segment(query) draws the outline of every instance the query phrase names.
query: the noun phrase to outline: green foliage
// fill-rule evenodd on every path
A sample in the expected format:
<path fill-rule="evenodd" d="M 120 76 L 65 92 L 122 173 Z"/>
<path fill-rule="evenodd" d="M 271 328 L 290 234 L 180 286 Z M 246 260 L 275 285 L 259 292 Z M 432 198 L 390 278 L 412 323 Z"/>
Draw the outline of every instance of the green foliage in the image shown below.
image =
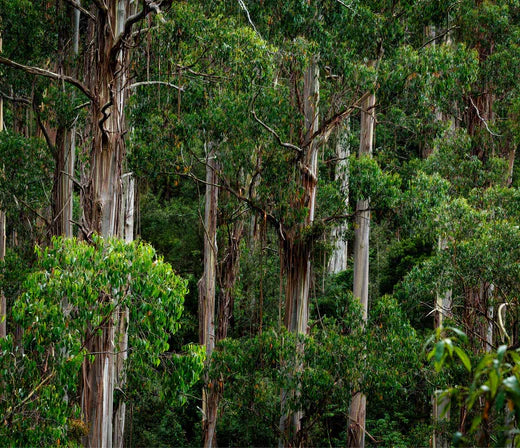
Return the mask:
<path fill-rule="evenodd" d="M 169 348 L 168 339 L 177 329 L 182 310 L 183 297 L 186 292 L 185 282 L 173 273 L 172 268 L 155 255 L 153 248 L 138 242 L 128 244 L 116 239 L 106 240 L 94 235 L 92 244 L 69 239 L 54 239 L 48 248 L 37 248 L 38 262 L 35 272 L 29 275 L 24 285 L 24 291 L 13 306 L 10 318 L 22 330 L 18 340 L 11 336 L 1 341 L 3 355 L 0 362 L 4 384 L 1 414 L 3 438 L 13 445 L 76 443 L 73 432 L 74 422 L 81 420 L 78 392 L 78 379 L 82 364 L 94 358 L 97 354 L 90 354 L 85 347 L 88 340 L 98 334 L 108 320 L 113 319 L 119 309 L 128 308 L 130 313 L 127 371 L 130 384 L 148 373 L 155 366 L 159 366 Z M 176 380 L 180 394 L 197 380 L 202 367 L 203 357 L 201 349 L 192 347 L 188 357 L 170 356 L 171 374 Z"/>
<path fill-rule="evenodd" d="M 352 156 L 349 161 L 350 165 L 350 189 L 353 202 L 370 199 L 374 207 L 378 208 L 391 207 L 396 203 L 399 193 L 400 179 L 398 175 L 383 172 L 379 166 L 376 160 L 370 157 L 359 157 Z"/>
<path fill-rule="evenodd" d="M 439 327 L 429 341 L 431 348 L 428 354 L 428 359 L 433 361 L 436 372 L 446 368 L 456 357 L 472 375 L 471 380 L 445 390 L 444 394 L 455 399 L 460 403 L 464 403 L 467 410 L 472 416 L 471 423 L 466 429 L 465 434 L 458 432 L 453 436 L 459 445 L 463 444 L 470 446 L 476 442 L 480 445 L 489 444 L 490 439 L 494 440 L 500 447 L 508 443 L 518 446 L 518 435 L 515 426 L 513 416 L 518 419 L 520 415 L 520 354 L 518 350 L 509 349 L 506 345 L 499 346 L 497 350 L 482 355 L 473 366 L 469 356 L 459 344 L 466 339 L 466 335 L 461 331 L 455 328 L 447 329 L 451 336 Z"/>

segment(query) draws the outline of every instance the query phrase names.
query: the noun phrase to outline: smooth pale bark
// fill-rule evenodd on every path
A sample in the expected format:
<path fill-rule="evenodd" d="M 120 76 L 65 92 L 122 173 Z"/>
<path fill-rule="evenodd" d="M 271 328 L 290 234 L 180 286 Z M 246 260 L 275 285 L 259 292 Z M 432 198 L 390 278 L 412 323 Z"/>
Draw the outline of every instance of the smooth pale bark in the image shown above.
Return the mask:
<path fill-rule="evenodd" d="M 217 218 L 218 200 L 217 171 L 218 165 L 214 145 L 210 142 L 206 165 L 206 181 L 204 227 L 204 270 L 203 275 L 199 281 L 199 335 L 200 343 L 206 347 L 206 364 L 210 361 L 215 345 L 215 305 L 217 262 Z M 202 422 L 204 438 L 204 446 L 208 448 L 216 446 L 216 423 L 218 407 L 218 402 L 213 395 L 220 393 L 215 390 L 216 384 L 210 382 L 206 374 L 203 391 L 202 402 L 203 417 Z"/>
<path fill-rule="evenodd" d="M 432 448 L 449 448 L 450 444 L 450 438 L 446 436 L 445 431 L 440 431 L 436 428 L 440 423 L 450 421 L 450 397 L 447 395 L 442 395 L 443 390 L 436 390 L 432 398 L 432 419 L 434 424 L 434 428 L 432 436 Z M 448 290 L 444 292 L 437 291 L 434 312 L 434 327 L 439 328 L 443 326 L 443 321 L 445 317 L 452 318 L 452 291 Z M 439 237 L 438 242 L 438 246 L 439 250 L 444 250 L 447 246 L 446 239 Z"/>
<path fill-rule="evenodd" d="M 335 171 L 335 178 L 340 184 L 340 190 L 344 200 L 345 209 L 347 209 L 349 204 L 349 175 L 348 158 L 350 155 L 350 149 L 348 141 L 350 130 L 349 119 L 347 119 L 346 125 L 339 127 L 337 132 L 336 149 L 336 155 L 337 159 Z M 348 229 L 347 221 L 345 220 L 332 229 L 331 236 L 331 240 L 333 247 L 332 253 L 328 265 L 328 272 L 333 274 L 341 272 L 347 269 L 348 241 L 345 236 Z"/>
<path fill-rule="evenodd" d="M 286 273 L 285 326 L 290 332 L 298 334 L 307 334 L 309 298 L 311 279 L 311 245 L 302 236 L 302 226 L 296 226 L 286 233 L 286 239 L 282 241 L 284 269 Z M 316 202 L 318 142 L 315 138 L 307 148 L 303 156 L 300 167 L 300 184 L 304 192 L 303 196 L 295 207 L 308 210 L 303 226 L 311 226 L 314 220 Z M 305 140 L 309 141 L 318 130 L 319 124 L 319 69 L 316 60 L 313 60 L 305 72 L 304 79 L 303 100 L 305 124 Z M 296 440 L 295 445 L 301 445 L 300 434 L 302 413 L 298 411 L 291 414 L 286 410 L 287 393 L 299 394 L 298 390 L 293 391 L 281 391 L 281 407 L 280 430 L 283 437 L 278 444 L 282 445 L 292 438 Z M 303 354 L 304 346 L 299 346 L 296 355 L 301 358 Z"/>
<path fill-rule="evenodd" d="M 360 301 L 362 312 L 363 326 L 367 321 L 368 312 L 369 268 L 370 211 L 370 200 L 359 200 L 356 205 L 354 249 L 354 270 L 353 295 Z M 358 391 L 352 398 L 348 426 L 347 447 L 365 447 L 366 396 Z M 360 128 L 360 140 L 359 157 L 372 156 L 374 138 L 375 116 L 375 94 L 370 94 L 362 105 Z"/>
<path fill-rule="evenodd" d="M 124 369 L 128 354 L 128 337 L 129 311 L 128 306 L 117 310 L 115 321 L 116 352 L 114 360 L 115 366 L 115 390 L 120 392 L 124 389 L 126 381 L 126 373 Z M 123 192 L 121 216 L 121 227 L 118 235 L 128 243 L 132 242 L 134 238 L 134 215 L 135 193 L 135 182 L 131 172 L 122 176 L 122 188 Z M 123 448 L 124 442 L 126 404 L 121 393 L 119 393 L 120 398 L 116 405 L 113 424 L 113 448 Z"/>

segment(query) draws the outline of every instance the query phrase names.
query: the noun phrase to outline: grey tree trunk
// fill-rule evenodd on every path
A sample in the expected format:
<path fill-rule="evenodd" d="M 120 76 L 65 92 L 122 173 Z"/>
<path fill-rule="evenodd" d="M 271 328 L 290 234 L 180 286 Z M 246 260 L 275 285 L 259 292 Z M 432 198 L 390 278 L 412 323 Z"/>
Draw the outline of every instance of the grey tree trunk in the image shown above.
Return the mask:
<path fill-rule="evenodd" d="M 218 165 L 216 158 L 214 143 L 209 143 L 206 166 L 206 182 L 204 228 L 204 270 L 203 275 L 199 281 L 199 335 L 200 343 L 206 347 L 206 363 L 210 361 L 215 345 L 215 304 L 217 261 L 217 221 L 218 199 L 217 173 Z M 202 422 L 204 438 L 204 446 L 208 448 L 216 446 L 216 423 L 218 407 L 218 402 L 213 395 L 218 393 L 206 374 L 204 382 L 202 406 L 203 416 Z"/>
<path fill-rule="evenodd" d="M 127 178 L 127 207 L 123 198 L 123 164 L 126 151 L 124 136 L 126 132 L 126 121 L 124 111 L 129 64 L 129 50 L 120 38 L 125 29 L 126 18 L 131 15 L 132 1 L 121 0 L 108 3 L 107 10 L 92 4 L 92 11 L 96 18 L 95 24 L 89 21 L 88 40 L 94 44 L 89 49 L 85 66 L 86 84 L 91 91 L 96 93 L 96 101 L 92 101 L 91 112 L 93 119 L 90 131 L 92 138 L 88 182 L 82 197 L 84 232 L 94 231 L 105 237 L 117 236 L 131 239 L 133 232 L 133 224 L 128 224 L 133 218 L 133 182 Z M 100 336 L 93 337 L 87 348 L 96 355 L 93 364 L 85 360 L 83 381 L 82 410 L 91 430 L 83 443 L 89 447 L 103 447 L 122 446 L 124 426 L 124 404 L 119 403 L 114 410 L 114 388 L 124 382 L 123 364 L 126 357 L 128 318 L 128 310 L 118 308 L 103 328 Z"/>
<path fill-rule="evenodd" d="M 287 275 L 285 313 L 285 326 L 290 332 L 298 334 L 307 334 L 308 320 L 309 297 L 311 281 L 311 248 L 309 242 L 302 239 L 302 226 L 296 226 L 287 232 L 283 245 L 284 268 Z M 305 152 L 300 168 L 300 183 L 305 194 L 300 203 L 294 205 L 309 210 L 303 224 L 308 227 L 313 224 L 316 202 L 318 143 L 315 138 L 310 144 Z M 304 93 L 305 140 L 309 140 L 317 132 L 319 125 L 319 70 L 316 59 L 307 68 L 304 77 Z M 300 433 L 302 413 L 298 411 L 291 414 L 286 409 L 287 393 L 299 394 L 298 390 L 293 391 L 282 391 L 281 398 L 281 406 L 280 431 L 284 438 L 279 440 L 281 446 L 291 439 L 295 445 L 301 445 Z M 299 346 L 295 355 L 302 358 L 304 346 Z"/>
<path fill-rule="evenodd" d="M 346 124 L 338 128 L 337 132 L 336 149 L 336 153 L 337 161 L 335 171 L 335 179 L 340 182 L 340 191 L 344 198 L 345 209 L 347 209 L 349 204 L 349 175 L 348 158 L 350 155 L 350 149 L 348 139 L 350 132 L 350 119 L 347 119 Z M 332 229 L 331 235 L 331 241 L 333 246 L 333 250 L 329 261 L 328 268 L 328 273 L 338 273 L 347 269 L 348 241 L 346 237 L 346 233 L 348 229 L 348 222 L 345 220 Z"/>
<path fill-rule="evenodd" d="M 354 249 L 354 270 L 353 295 L 361 302 L 363 325 L 367 322 L 368 310 L 369 276 L 369 250 L 370 228 L 370 205 L 369 200 L 359 200 L 356 205 Z M 363 393 L 357 392 L 352 399 L 348 424 L 347 447 L 364 447 L 365 443 L 366 398 Z M 359 156 L 371 156 L 373 150 L 375 119 L 375 94 L 370 94 L 362 105 L 360 131 L 360 141 Z"/>
<path fill-rule="evenodd" d="M 116 354 L 114 359 L 115 367 L 115 390 L 120 391 L 124 390 L 126 381 L 125 364 L 128 357 L 128 341 L 129 309 L 125 307 L 118 310 L 115 319 L 115 335 L 118 341 Z M 135 182 L 131 172 L 122 176 L 122 192 L 121 227 L 119 231 L 119 236 L 129 243 L 133 241 L 134 237 L 134 215 L 135 193 Z M 126 404 L 120 393 L 120 398 L 117 403 L 114 415 L 113 428 L 113 448 L 123 448 L 124 442 Z"/>

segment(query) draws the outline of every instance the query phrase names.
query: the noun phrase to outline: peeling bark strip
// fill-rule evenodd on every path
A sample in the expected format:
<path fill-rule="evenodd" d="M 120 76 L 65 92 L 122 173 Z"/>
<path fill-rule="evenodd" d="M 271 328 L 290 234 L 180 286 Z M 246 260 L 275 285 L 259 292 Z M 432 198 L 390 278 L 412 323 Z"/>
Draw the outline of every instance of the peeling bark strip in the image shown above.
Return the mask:
<path fill-rule="evenodd" d="M 217 172 L 218 166 L 214 144 L 210 143 L 206 166 L 206 182 L 204 228 L 204 272 L 199 282 L 199 333 L 200 343 L 206 347 L 206 364 L 209 364 L 215 345 L 215 304 L 217 257 L 217 219 L 218 199 Z M 218 401 L 214 395 L 219 393 L 215 389 L 216 385 L 210 382 L 206 372 L 204 380 L 204 385 L 202 397 L 202 403 L 203 417 L 202 422 L 204 437 L 204 446 L 209 448 L 217 445 L 215 436 Z"/>
<path fill-rule="evenodd" d="M 360 302 L 363 314 L 363 326 L 366 322 L 368 314 L 369 261 L 370 214 L 370 205 L 369 200 L 359 200 L 356 205 L 354 252 L 354 275 L 353 294 Z M 352 399 L 348 426 L 347 447 L 364 447 L 365 441 L 366 398 L 363 394 L 358 392 Z M 371 94 L 365 101 L 362 107 L 361 120 L 359 156 L 371 156 L 373 147 L 375 118 L 375 94 Z"/>
<path fill-rule="evenodd" d="M 91 11 L 96 20 L 88 23 L 87 38 L 91 45 L 85 59 L 85 82 L 89 89 L 96 94 L 95 100 L 90 103 L 92 120 L 90 132 L 92 139 L 90 154 L 90 169 L 87 185 L 82 196 L 84 215 L 83 226 L 87 233 L 96 232 L 105 237 L 116 236 L 131 242 L 133 238 L 133 213 L 134 185 L 130 175 L 122 175 L 126 149 L 124 138 L 126 131 L 126 121 L 124 110 L 127 94 L 127 84 L 129 65 L 129 51 L 125 39 L 135 20 L 134 9 L 138 7 L 137 2 L 121 0 L 109 2 L 106 8 L 92 6 Z M 123 401 L 114 406 L 114 388 L 122 386 L 125 380 L 123 368 L 128 340 L 128 310 L 116 308 L 113 315 L 108 319 L 101 336 L 93 337 L 88 346 L 89 351 L 99 353 L 92 364 L 85 361 L 82 407 L 85 416 L 90 425 L 90 431 L 84 445 L 92 447 L 122 447 L 123 441 L 125 406 Z"/>
<path fill-rule="evenodd" d="M 311 244 L 302 237 L 303 226 L 311 226 L 314 220 L 317 182 L 317 173 L 318 139 L 313 139 L 305 150 L 301 168 L 300 183 L 304 192 L 303 196 L 295 206 L 301 209 L 307 209 L 308 213 L 303 223 L 289 230 L 282 244 L 284 269 L 287 277 L 286 290 L 285 317 L 284 322 L 287 329 L 292 333 L 307 334 L 309 298 L 311 279 Z M 318 130 L 319 116 L 319 68 L 315 59 L 306 70 L 304 78 L 304 97 L 305 141 L 309 140 Z M 290 414 L 286 409 L 287 393 L 299 394 L 298 390 L 293 391 L 281 391 L 281 408 L 280 429 L 285 441 L 280 440 L 280 444 L 285 444 L 291 437 L 298 439 L 301 426 L 302 412 L 297 412 Z M 303 354 L 304 346 L 299 346 L 296 355 L 301 358 Z"/>
<path fill-rule="evenodd" d="M 218 304 L 218 321 L 217 336 L 216 340 L 219 341 L 227 337 L 233 315 L 234 303 L 234 288 L 239 270 L 240 252 L 240 243 L 244 234 L 244 223 L 241 218 L 233 224 L 228 236 L 228 244 L 219 271 L 219 278 L 220 288 Z"/>

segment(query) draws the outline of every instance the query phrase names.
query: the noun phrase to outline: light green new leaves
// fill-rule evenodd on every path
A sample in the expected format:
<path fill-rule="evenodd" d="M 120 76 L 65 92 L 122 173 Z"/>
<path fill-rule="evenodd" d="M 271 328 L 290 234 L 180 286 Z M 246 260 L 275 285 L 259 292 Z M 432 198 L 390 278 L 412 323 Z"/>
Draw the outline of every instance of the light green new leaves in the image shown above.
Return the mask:
<path fill-rule="evenodd" d="M 98 353 L 89 353 L 87 341 L 100 332 L 100 328 L 115 317 L 120 309 L 129 309 L 127 376 L 130 384 L 134 376 L 142 376 L 160 364 L 169 348 L 168 339 L 178 330 L 187 283 L 174 274 L 172 268 L 158 257 L 152 247 L 140 242 L 127 243 L 116 239 L 104 239 L 95 235 L 91 244 L 73 239 L 54 238 L 49 248 L 37 248 L 38 260 L 37 271 L 29 275 L 25 283 L 24 291 L 13 306 L 12 317 L 15 325 L 22 329 L 20 342 L 15 345 L 11 338 L 1 341 L 3 355 L 0 359 L 0 367 L 4 373 L 4 399 L 0 404 L 0 413 L 9 423 L 1 427 L 0 432 L 15 445 L 56 444 L 58 439 L 63 443 L 74 443 L 74 437 L 69 430 L 73 419 L 80 419 L 78 396 L 79 374 L 85 358 L 93 360 Z M 185 392 L 199 377 L 203 364 L 203 353 L 195 347 L 190 347 L 190 357 L 177 355 L 170 375 L 178 377 L 178 392 Z M 37 426 L 31 421 L 41 421 Z M 115 351 L 120 348 L 116 342 Z"/>

